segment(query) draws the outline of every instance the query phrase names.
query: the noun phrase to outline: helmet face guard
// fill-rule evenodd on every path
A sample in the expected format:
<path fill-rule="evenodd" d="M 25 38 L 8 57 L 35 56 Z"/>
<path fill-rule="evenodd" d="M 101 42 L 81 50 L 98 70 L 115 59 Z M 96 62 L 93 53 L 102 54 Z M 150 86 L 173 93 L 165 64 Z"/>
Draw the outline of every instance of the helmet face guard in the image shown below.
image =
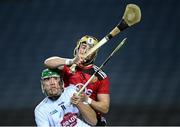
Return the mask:
<path fill-rule="evenodd" d="M 98 40 L 94 37 L 86 35 L 84 36 L 79 40 L 77 41 L 77 45 L 75 49 L 74 50 L 74 58 L 76 56 L 81 44 L 85 43 L 85 44 L 89 45 L 90 49 L 91 48 L 98 43 Z M 88 65 L 93 63 L 97 55 L 98 50 L 94 52 L 91 56 L 87 58 L 85 63 L 82 64 L 84 65 Z"/>
<path fill-rule="evenodd" d="M 61 76 L 60 70 L 56 69 L 46 69 L 42 71 L 41 76 L 41 85 L 42 93 L 44 93 L 47 97 L 47 94 L 44 88 L 43 81 L 44 79 L 54 77 L 60 78 L 59 86 L 60 85 L 62 84 L 62 87 L 64 87 L 64 83 Z"/>

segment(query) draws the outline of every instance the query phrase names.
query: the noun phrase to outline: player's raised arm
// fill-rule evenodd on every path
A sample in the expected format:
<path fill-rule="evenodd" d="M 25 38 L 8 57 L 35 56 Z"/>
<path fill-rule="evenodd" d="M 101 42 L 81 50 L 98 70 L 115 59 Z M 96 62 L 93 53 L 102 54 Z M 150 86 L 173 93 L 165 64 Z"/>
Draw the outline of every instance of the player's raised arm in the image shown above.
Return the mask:
<path fill-rule="evenodd" d="M 74 59 L 62 58 L 63 57 L 54 56 L 52 57 L 50 57 L 45 60 L 44 63 L 45 66 L 52 69 L 57 68 L 62 69 L 64 65 L 71 65 L 73 63 Z"/>

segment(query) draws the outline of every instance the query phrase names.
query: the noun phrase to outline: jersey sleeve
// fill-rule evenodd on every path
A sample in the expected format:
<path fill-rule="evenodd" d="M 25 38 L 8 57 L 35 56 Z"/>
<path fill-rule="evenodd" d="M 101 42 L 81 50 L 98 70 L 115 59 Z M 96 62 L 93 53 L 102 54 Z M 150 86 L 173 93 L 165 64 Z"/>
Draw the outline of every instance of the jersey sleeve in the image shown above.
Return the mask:
<path fill-rule="evenodd" d="M 63 73 L 64 87 L 68 87 L 69 85 L 69 79 L 72 74 L 69 67 L 66 65 L 64 65 L 64 67 L 62 71 Z"/>
<path fill-rule="evenodd" d="M 110 89 L 109 84 L 110 86 L 109 78 L 108 77 L 104 78 L 104 79 L 100 81 L 98 92 L 97 94 L 110 94 Z"/>
<path fill-rule="evenodd" d="M 40 111 L 38 111 L 40 110 L 36 108 L 34 112 L 35 116 L 35 121 L 37 126 L 40 127 L 49 127 L 49 124 L 48 119 L 45 114 L 44 114 Z"/>
<path fill-rule="evenodd" d="M 72 75 L 70 68 L 66 65 L 64 65 L 64 67 L 62 71 L 64 74 L 65 75 Z"/>

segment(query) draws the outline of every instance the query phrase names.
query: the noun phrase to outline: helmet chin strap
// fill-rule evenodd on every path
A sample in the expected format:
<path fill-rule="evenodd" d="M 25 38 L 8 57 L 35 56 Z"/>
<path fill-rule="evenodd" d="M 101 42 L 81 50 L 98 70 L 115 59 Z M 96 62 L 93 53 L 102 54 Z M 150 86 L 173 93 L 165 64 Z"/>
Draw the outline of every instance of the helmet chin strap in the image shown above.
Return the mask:
<path fill-rule="evenodd" d="M 96 53 L 94 54 L 88 59 L 83 63 L 81 64 L 85 66 L 92 64 L 93 64 L 94 61 L 96 57 Z"/>

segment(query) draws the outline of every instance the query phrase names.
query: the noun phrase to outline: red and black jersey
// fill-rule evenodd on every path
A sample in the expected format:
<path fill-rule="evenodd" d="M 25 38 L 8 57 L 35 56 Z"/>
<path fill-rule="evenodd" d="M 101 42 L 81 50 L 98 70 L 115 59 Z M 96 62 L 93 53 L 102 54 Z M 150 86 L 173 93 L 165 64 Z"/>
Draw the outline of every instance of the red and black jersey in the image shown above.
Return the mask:
<path fill-rule="evenodd" d="M 65 86 L 66 87 L 71 84 L 78 86 L 81 86 L 87 82 L 88 80 L 94 73 L 98 68 L 97 66 L 93 65 L 86 67 L 77 67 L 75 73 L 72 73 L 69 67 L 65 65 L 63 70 L 62 70 L 64 75 L 63 78 Z M 107 75 L 101 70 L 95 75 L 95 78 L 88 84 L 86 90 L 85 88 L 85 93 L 91 97 L 92 99 L 97 101 L 97 94 L 108 94 L 110 93 L 109 88 L 109 79 Z"/>
<path fill-rule="evenodd" d="M 99 67 L 93 65 L 86 67 L 80 67 L 78 66 L 75 73 L 72 73 L 69 67 L 65 65 L 64 64 L 63 74 L 64 86 L 66 87 L 72 84 L 77 86 L 82 87 L 82 85 L 86 83 L 91 76 L 97 71 Z M 95 75 L 95 77 L 87 86 L 84 92 L 88 95 L 94 100 L 97 101 L 97 95 L 100 94 L 110 94 L 109 88 L 109 84 L 110 85 L 108 76 L 101 70 Z M 100 119 L 101 119 L 101 113 L 96 112 L 97 114 L 97 118 Z"/>

